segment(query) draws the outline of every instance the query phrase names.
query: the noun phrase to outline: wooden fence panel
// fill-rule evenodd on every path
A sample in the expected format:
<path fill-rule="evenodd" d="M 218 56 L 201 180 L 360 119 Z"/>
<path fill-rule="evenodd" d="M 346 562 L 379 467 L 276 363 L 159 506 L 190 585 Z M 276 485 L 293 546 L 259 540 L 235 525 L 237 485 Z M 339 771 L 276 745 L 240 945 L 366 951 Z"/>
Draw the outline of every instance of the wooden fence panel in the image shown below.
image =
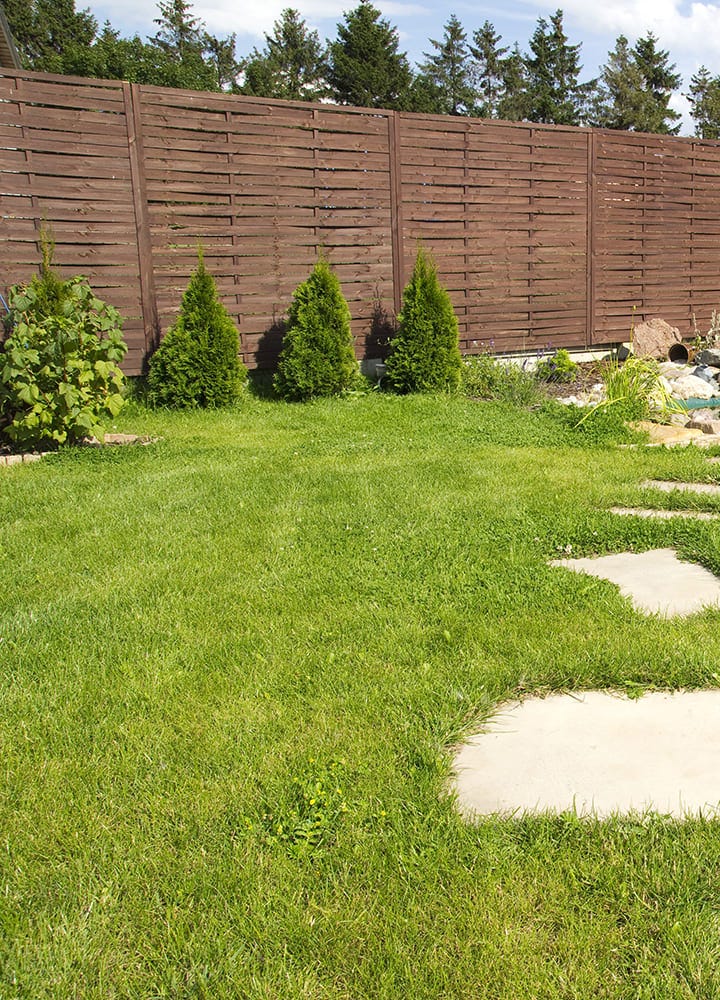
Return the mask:
<path fill-rule="evenodd" d="M 365 113 L 340 108 L 252 100 L 141 87 L 139 93 L 156 286 L 161 323 L 165 329 L 177 312 L 180 297 L 195 263 L 198 241 L 203 245 L 207 266 L 217 280 L 219 292 L 239 325 L 245 362 L 251 367 L 268 365 L 280 347 L 282 322 L 297 284 L 308 276 L 321 248 L 338 276 L 351 309 L 359 354 L 364 352 L 374 314 L 393 308 L 393 273 L 387 112 Z"/>
<path fill-rule="evenodd" d="M 658 316 L 677 326 L 684 337 L 692 335 L 694 315 L 700 328 L 707 331 L 712 311 L 720 307 L 720 195 L 717 190 L 720 173 L 720 144 L 658 136 L 602 132 L 595 137 L 594 261 L 595 317 L 593 340 L 597 343 L 628 338 L 632 323 Z"/>
<path fill-rule="evenodd" d="M 693 315 L 704 331 L 720 301 L 720 142 L 266 100 L 3 70 L 0 79 L 0 257 L 3 286 L 25 279 L 38 263 L 38 233 L 43 217 L 52 225 L 60 273 L 86 273 L 99 293 L 123 312 L 130 351 L 124 368 L 137 375 L 151 349 L 174 320 L 201 244 L 222 298 L 239 325 L 245 364 L 270 366 L 280 346 L 282 324 L 295 286 L 308 275 L 321 248 L 338 275 L 351 309 L 358 356 L 378 357 L 420 241 L 431 250 L 457 311 L 464 353 L 604 345 L 628 338 L 631 321 L 660 315 L 691 336 Z"/>
<path fill-rule="evenodd" d="M 464 353 L 584 345 L 587 308 L 587 132 L 456 118 L 402 115 L 401 165 L 406 273 L 419 240 L 433 252 L 442 280 L 451 294 L 461 329 L 461 347 Z"/>
<path fill-rule="evenodd" d="M 46 219 L 56 242 L 55 260 L 60 274 L 86 274 L 99 296 L 116 306 L 124 317 L 124 334 L 129 347 L 125 368 L 139 372 L 146 350 L 140 283 L 136 215 L 133 197 L 126 103 L 122 83 L 4 72 L 0 80 L 2 139 L 0 150 L 0 239 L 2 247 L 2 286 L 26 280 L 39 264 L 39 228 Z"/>

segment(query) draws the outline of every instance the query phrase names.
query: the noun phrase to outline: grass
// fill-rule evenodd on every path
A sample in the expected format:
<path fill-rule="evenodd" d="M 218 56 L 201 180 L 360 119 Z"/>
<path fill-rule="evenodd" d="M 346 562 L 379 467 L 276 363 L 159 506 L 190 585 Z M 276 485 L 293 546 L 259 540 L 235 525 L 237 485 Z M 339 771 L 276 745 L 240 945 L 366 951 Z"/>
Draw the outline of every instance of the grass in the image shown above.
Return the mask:
<path fill-rule="evenodd" d="M 461 822 L 447 789 L 453 746 L 504 698 L 558 689 L 716 686 L 719 613 L 708 611 L 681 622 L 642 617 L 606 582 L 546 566 L 565 547 L 584 554 L 671 545 L 720 573 L 720 529 L 713 523 L 635 521 L 604 513 L 609 504 L 640 498 L 643 479 L 717 480 L 719 472 L 697 450 L 592 448 L 550 414 L 452 398 L 398 398 L 376 395 L 299 407 L 248 399 L 236 413 L 177 415 L 129 411 L 119 428 L 163 436 L 155 447 L 71 451 L 0 475 L 0 646 L 3 668 L 0 680 L 0 998 L 14 998 L 368 998 L 680 998 L 720 996 L 720 827 L 708 819 L 674 822 L 654 816 L 583 822 L 571 816 Z M 684 503 L 717 508 L 713 499 L 682 496 Z"/>

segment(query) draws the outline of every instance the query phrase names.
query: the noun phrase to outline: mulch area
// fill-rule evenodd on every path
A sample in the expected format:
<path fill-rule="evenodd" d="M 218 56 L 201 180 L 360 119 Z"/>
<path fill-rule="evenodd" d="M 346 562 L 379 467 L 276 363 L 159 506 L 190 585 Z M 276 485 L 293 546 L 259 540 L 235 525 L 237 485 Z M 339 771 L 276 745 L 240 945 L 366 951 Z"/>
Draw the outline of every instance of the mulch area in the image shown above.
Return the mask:
<path fill-rule="evenodd" d="M 543 383 L 548 395 L 553 398 L 563 398 L 573 395 L 577 396 L 585 392 L 589 392 L 594 385 L 602 381 L 602 372 L 606 364 L 602 361 L 578 362 L 576 376 L 573 381 L 560 383 L 554 382 Z"/>

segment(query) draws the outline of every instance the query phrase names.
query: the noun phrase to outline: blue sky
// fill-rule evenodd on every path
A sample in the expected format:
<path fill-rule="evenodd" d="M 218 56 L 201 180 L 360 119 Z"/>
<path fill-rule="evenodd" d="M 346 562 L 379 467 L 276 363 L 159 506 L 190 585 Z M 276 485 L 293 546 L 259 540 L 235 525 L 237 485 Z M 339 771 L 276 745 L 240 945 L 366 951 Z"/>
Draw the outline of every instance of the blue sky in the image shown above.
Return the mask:
<path fill-rule="evenodd" d="M 675 0 L 566 0 L 562 5 L 566 33 L 572 43 L 582 42 L 583 80 L 596 75 L 621 32 L 632 41 L 652 29 L 677 66 L 685 90 L 693 73 L 704 63 L 713 74 L 720 74 L 720 3 L 682 2 Z M 375 0 L 375 4 L 399 31 L 401 46 L 413 63 L 422 60 L 424 52 L 431 51 L 430 38 L 441 40 L 445 21 L 454 12 L 469 35 L 487 19 L 493 23 L 507 45 L 517 42 L 525 52 L 539 17 L 549 18 L 557 4 L 544 5 L 528 0 L 503 5 L 498 2 L 482 5 L 459 1 L 450 7 L 433 0 Z M 236 32 L 240 56 L 249 52 L 255 45 L 262 47 L 265 32 L 270 32 L 283 7 L 294 6 L 322 38 L 333 37 L 343 12 L 355 6 L 355 0 L 267 0 L 263 3 L 242 4 L 234 0 L 198 0 L 192 8 L 212 32 L 220 36 Z M 87 6 L 101 23 L 107 18 L 123 34 L 139 33 L 143 37 L 155 33 L 156 6 L 147 0 L 98 0 L 88 3 L 78 0 L 77 9 Z M 678 93 L 673 100 L 674 108 L 685 113 L 687 104 Z M 683 131 L 690 135 L 691 123 L 686 117 Z"/>

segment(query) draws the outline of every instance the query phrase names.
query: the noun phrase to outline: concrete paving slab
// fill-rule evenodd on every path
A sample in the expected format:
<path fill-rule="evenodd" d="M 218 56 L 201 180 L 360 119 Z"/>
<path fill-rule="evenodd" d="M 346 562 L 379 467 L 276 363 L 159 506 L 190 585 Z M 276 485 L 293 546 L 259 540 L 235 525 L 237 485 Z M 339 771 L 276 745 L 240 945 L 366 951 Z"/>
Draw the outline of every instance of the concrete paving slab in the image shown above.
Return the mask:
<path fill-rule="evenodd" d="M 710 483 L 694 483 L 652 480 L 645 480 L 640 484 L 642 488 L 655 489 L 663 492 L 684 491 L 698 494 L 715 495 L 720 495 L 720 484 Z"/>
<path fill-rule="evenodd" d="M 720 607 L 720 579 L 700 565 L 678 560 L 675 549 L 667 548 L 638 553 L 620 553 L 594 558 L 563 559 L 551 561 L 550 565 L 586 573 L 617 584 L 622 594 L 631 598 L 634 607 L 642 612 L 670 617 L 690 615 L 706 607 Z"/>
<path fill-rule="evenodd" d="M 651 692 L 636 700 L 599 690 L 575 695 L 558 695 L 501 706 L 480 732 L 461 747 L 455 758 L 453 784 L 461 811 L 467 816 L 571 811 L 596 817 L 651 811 L 680 817 L 717 814 L 720 803 L 720 690 L 675 693 Z"/>
<path fill-rule="evenodd" d="M 611 513 L 626 516 L 635 516 L 661 520 L 669 520 L 673 518 L 680 518 L 693 519 L 703 521 L 709 521 L 716 520 L 720 515 L 710 512 L 705 512 L 690 510 L 669 510 L 638 508 L 614 507 L 609 509 Z"/>

